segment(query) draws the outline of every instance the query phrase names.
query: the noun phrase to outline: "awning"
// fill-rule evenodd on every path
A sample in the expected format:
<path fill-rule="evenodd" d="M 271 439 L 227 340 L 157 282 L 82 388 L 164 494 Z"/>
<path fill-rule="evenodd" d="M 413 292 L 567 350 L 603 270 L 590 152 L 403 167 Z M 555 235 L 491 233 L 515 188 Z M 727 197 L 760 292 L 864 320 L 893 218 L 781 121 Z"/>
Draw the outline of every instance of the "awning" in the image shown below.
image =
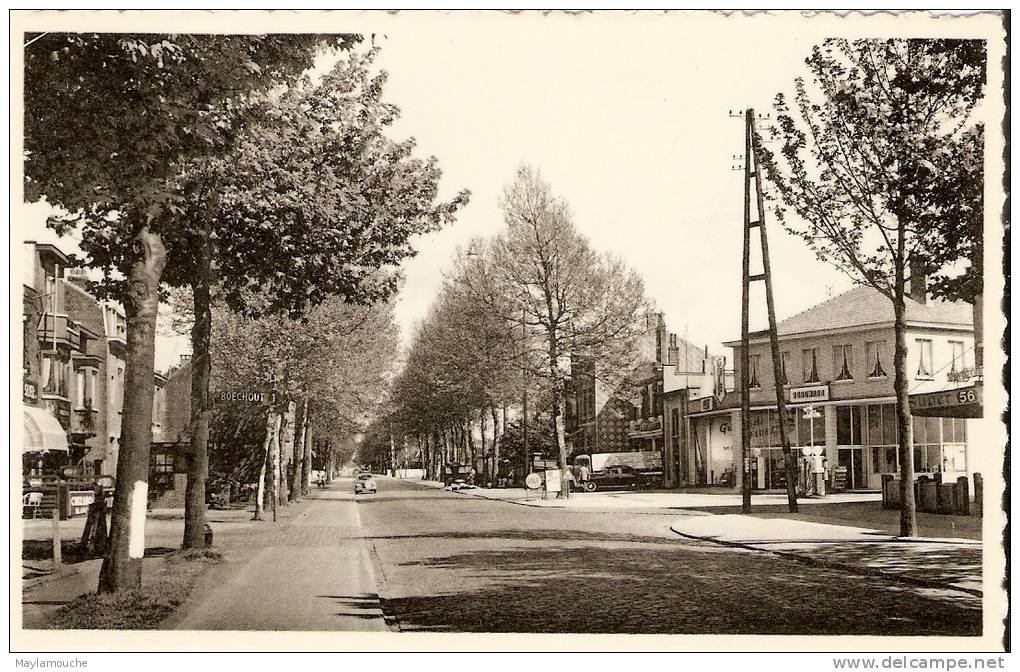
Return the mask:
<path fill-rule="evenodd" d="M 68 451 L 67 435 L 57 419 L 42 408 L 27 406 L 24 409 L 24 424 L 25 434 L 23 448 L 23 452 Z"/>

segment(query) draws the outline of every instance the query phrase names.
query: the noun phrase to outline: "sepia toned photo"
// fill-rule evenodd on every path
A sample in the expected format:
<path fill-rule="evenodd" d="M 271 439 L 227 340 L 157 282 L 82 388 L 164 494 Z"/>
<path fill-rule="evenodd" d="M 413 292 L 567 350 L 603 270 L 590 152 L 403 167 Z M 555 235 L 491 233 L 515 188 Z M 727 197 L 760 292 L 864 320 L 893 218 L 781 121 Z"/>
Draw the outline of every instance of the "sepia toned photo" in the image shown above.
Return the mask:
<path fill-rule="evenodd" d="M 1009 12 L 771 12 L 231 11 L 11 12 L 11 651 L 570 651 L 1007 652 L 1005 476 L 1008 419 L 1003 334 L 1008 332 L 1005 106 Z"/>

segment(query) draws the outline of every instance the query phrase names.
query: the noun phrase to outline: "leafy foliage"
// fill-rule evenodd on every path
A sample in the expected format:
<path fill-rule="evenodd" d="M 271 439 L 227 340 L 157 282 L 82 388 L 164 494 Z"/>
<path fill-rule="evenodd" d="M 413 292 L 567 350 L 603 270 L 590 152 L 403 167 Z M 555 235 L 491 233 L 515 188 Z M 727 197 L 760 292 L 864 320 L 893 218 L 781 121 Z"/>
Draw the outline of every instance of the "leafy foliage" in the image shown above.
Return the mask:
<path fill-rule="evenodd" d="M 84 33 L 50 33 L 30 37 L 25 53 L 25 190 L 27 201 L 45 200 L 67 212 L 49 223 L 60 232 L 73 225 L 80 228 L 87 265 L 127 275 L 131 264 L 142 253 L 134 244 L 135 235 L 144 226 L 163 235 L 180 226 L 185 208 L 177 182 L 189 162 L 225 151 L 264 93 L 295 77 L 310 67 L 322 46 L 346 48 L 362 39 L 353 35 L 180 35 Z M 116 295 L 124 283 L 113 275 L 98 291 Z"/>
<path fill-rule="evenodd" d="M 424 160 L 413 158 L 414 140 L 395 142 L 384 134 L 399 113 L 396 107 L 381 100 L 386 73 L 371 74 L 376 49 L 365 54 L 347 53 L 317 85 L 307 80 L 288 89 L 258 111 L 237 137 L 230 152 L 194 163 L 178 182 L 191 230 L 168 243 L 168 281 L 172 284 L 187 283 L 192 278 L 197 236 L 206 236 L 213 249 L 214 271 L 222 300 L 235 311 L 252 316 L 268 313 L 287 313 L 293 318 L 335 294 L 350 302 L 365 304 L 387 299 L 398 286 L 397 264 L 416 253 L 410 243 L 414 236 L 436 230 L 467 202 L 469 192 L 463 191 L 449 202 L 437 202 L 441 172 L 434 157 Z M 253 263 L 252 250 L 259 251 L 258 263 Z"/>
<path fill-rule="evenodd" d="M 798 77 L 792 106 L 781 93 L 776 99 L 777 120 L 772 130 L 782 147 L 776 155 L 763 143 L 756 141 L 756 148 L 782 201 L 776 215 L 788 230 L 804 239 L 820 258 L 893 298 L 894 268 L 916 261 L 930 273 L 969 253 L 980 231 L 982 181 L 980 156 L 981 131 L 969 128 L 971 113 L 983 94 L 986 64 L 984 42 L 977 40 L 858 40 L 830 39 L 814 49 L 806 63 L 812 76 L 809 83 Z M 901 227 L 906 238 L 903 253 L 897 251 L 896 233 Z M 798 216 L 789 218 L 787 208 Z"/>

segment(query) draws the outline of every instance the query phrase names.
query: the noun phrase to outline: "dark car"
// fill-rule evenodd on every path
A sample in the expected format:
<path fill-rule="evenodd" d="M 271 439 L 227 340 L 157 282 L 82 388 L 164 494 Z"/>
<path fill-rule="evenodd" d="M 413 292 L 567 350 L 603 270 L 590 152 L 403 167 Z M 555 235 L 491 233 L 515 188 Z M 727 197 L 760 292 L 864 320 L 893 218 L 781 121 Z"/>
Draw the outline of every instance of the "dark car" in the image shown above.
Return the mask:
<path fill-rule="evenodd" d="M 590 492 L 600 489 L 616 489 L 638 487 L 648 485 L 649 479 L 645 474 L 635 471 L 632 467 L 624 465 L 614 465 L 591 475 L 590 479 L 584 483 L 584 489 Z"/>

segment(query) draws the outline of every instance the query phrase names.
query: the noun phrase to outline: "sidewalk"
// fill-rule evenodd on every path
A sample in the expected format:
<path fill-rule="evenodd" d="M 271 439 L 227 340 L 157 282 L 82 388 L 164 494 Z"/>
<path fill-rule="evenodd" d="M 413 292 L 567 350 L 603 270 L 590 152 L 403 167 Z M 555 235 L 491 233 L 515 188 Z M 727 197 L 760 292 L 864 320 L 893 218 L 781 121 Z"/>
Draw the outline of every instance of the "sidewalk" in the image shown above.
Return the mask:
<path fill-rule="evenodd" d="M 749 516 L 726 514 L 703 517 L 686 517 L 678 519 L 670 526 L 673 531 L 684 537 L 740 548 L 774 553 L 819 566 L 831 567 L 883 577 L 932 588 L 960 591 L 980 597 L 982 593 L 982 546 L 980 541 L 967 539 L 901 538 L 878 530 L 782 518 L 760 518 Z"/>
<path fill-rule="evenodd" d="M 668 492 L 664 491 L 601 491 L 592 493 L 572 491 L 569 499 L 544 498 L 541 490 L 529 490 L 522 488 L 478 488 L 457 492 L 495 500 L 506 501 L 539 507 L 579 509 L 708 509 L 720 507 L 740 507 L 742 495 L 729 493 L 721 494 Z M 874 502 L 881 501 L 881 495 L 876 493 L 848 493 L 833 495 L 824 499 L 801 499 L 798 503 L 808 505 L 841 503 Z M 778 494 L 754 495 L 755 506 L 786 506 L 787 500 L 785 495 Z M 428 487 L 443 488 L 441 481 L 412 480 Z"/>
<path fill-rule="evenodd" d="M 526 506 L 594 511 L 630 510 L 635 512 L 658 513 L 681 511 L 694 515 L 701 513 L 726 514 L 741 512 L 741 495 L 727 492 L 718 494 L 658 491 L 631 492 L 627 491 L 572 492 L 569 499 L 543 499 L 541 491 L 528 491 L 522 488 L 496 489 L 477 488 L 458 492 L 488 499 L 510 502 Z M 881 496 L 877 493 L 838 493 L 822 498 L 802 498 L 798 500 L 800 511 L 796 518 L 817 523 L 873 529 L 895 536 L 899 529 L 899 511 L 881 508 Z M 982 536 L 982 518 L 978 516 L 943 515 L 917 512 L 918 526 L 923 536 L 980 540 Z M 754 517 L 777 518 L 789 517 L 786 496 L 781 494 L 755 494 L 752 499 Z M 440 482 L 413 480 L 429 487 L 443 488 Z"/>

